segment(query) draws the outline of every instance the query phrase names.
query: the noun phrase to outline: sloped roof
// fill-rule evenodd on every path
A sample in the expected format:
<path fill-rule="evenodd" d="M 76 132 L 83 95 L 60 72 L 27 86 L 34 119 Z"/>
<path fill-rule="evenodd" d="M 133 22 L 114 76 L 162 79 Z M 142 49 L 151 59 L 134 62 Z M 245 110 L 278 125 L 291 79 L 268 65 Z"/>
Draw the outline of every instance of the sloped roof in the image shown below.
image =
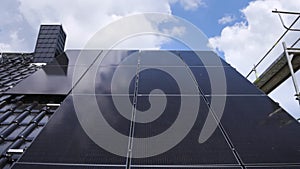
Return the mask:
<path fill-rule="evenodd" d="M 48 121 L 51 116 L 54 112 L 58 105 L 48 106 L 49 103 L 59 103 L 65 98 L 60 96 L 58 97 L 55 96 L 47 97 L 25 95 L 15 94 L 16 95 L 5 94 L 4 92 L 12 88 L 23 80 L 41 68 L 35 65 L 31 65 L 33 53 L 3 53 L 2 56 L 0 66 L 0 82 L 1 86 L 0 101 L 0 149 L 1 153 L 0 164 L 0 168 L 10 168 L 13 163 L 20 157 L 22 153 L 31 143 Z"/>
<path fill-rule="evenodd" d="M 55 61 L 39 70 L 13 88 L 5 92 L 13 98 L 22 95 L 26 97 L 34 94 L 40 98 L 40 103 L 45 98 L 52 96 L 52 102 L 59 103 L 62 98 L 66 97 L 49 122 L 21 157 L 12 168 L 112 168 L 260 168 L 299 168 L 300 164 L 300 128 L 299 123 L 262 92 L 224 61 L 215 62 L 218 56 L 212 52 L 194 51 L 158 51 L 116 50 L 109 51 L 97 50 L 67 50 L 63 55 L 68 58 L 68 62 Z M 160 141 L 155 144 L 148 142 L 142 142 L 141 138 L 150 138 L 158 135 L 173 127 L 178 117 L 192 117 L 195 109 L 197 114 L 194 119 L 184 122 L 187 126 L 190 122 L 192 127 L 183 139 L 163 153 L 146 157 L 137 157 L 145 155 L 161 145 L 168 144 L 174 140 L 176 135 Z M 129 156 L 116 155 L 106 147 L 102 147 L 85 128 L 82 116 L 86 117 L 91 127 L 97 129 L 100 138 L 107 140 L 115 130 L 127 139 L 123 140 L 109 139 L 114 147 L 125 153 L 129 153 Z M 208 139 L 202 143 L 198 140 L 203 129 L 207 129 L 206 120 L 211 117 L 211 125 L 216 124 L 216 128 Z M 224 84 L 219 77 L 211 76 L 210 72 L 216 72 L 224 70 L 226 84 L 225 91 L 219 90 Z M 162 111 L 155 120 L 141 114 L 155 108 L 151 112 Z M 102 114 L 98 119 L 92 119 L 94 102 Z M 113 130 L 105 130 L 97 125 L 105 120 Z M 220 113 L 221 101 L 226 98 L 222 117 Z M 125 115 L 135 115 L 136 120 L 129 120 Z M 169 58 L 181 61 L 184 65 L 179 65 Z M 85 63 L 75 61 L 83 56 Z M 43 112 L 45 107 L 41 106 L 37 111 Z M 179 134 L 184 125 L 176 130 Z M 35 124 L 28 121 L 29 126 Z M 108 51 L 105 56 L 100 55 Z M 193 107 L 199 103 L 198 107 Z"/>

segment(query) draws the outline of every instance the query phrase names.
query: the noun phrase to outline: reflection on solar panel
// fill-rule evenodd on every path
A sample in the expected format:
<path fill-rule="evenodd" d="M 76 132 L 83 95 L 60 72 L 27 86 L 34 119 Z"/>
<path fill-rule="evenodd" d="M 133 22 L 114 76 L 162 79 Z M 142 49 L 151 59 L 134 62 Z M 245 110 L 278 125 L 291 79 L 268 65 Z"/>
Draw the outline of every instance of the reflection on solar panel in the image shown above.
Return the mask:
<path fill-rule="evenodd" d="M 8 94 L 36 94 L 48 96 L 53 95 L 66 97 L 51 119 L 17 162 L 13 163 L 13 169 L 26 168 L 115 168 L 152 169 L 173 168 L 284 168 L 300 168 L 300 126 L 296 121 L 267 96 L 260 91 L 223 60 L 218 64 L 218 56 L 212 52 L 178 51 L 138 51 L 134 50 L 90 51 L 67 50 L 60 59 L 54 61 L 36 72 L 5 93 Z M 5 136 L 4 143 L 18 140 L 17 133 L 14 138 L 7 139 L 9 135 Z M 14 131 L 19 133 L 26 130 L 27 124 L 22 128 Z M 218 73 L 224 71 L 224 82 Z M 84 62 L 75 62 L 80 57 L 84 57 Z M 17 124 L 7 122 L 1 126 Z M 222 99 L 226 101 L 222 107 Z"/>

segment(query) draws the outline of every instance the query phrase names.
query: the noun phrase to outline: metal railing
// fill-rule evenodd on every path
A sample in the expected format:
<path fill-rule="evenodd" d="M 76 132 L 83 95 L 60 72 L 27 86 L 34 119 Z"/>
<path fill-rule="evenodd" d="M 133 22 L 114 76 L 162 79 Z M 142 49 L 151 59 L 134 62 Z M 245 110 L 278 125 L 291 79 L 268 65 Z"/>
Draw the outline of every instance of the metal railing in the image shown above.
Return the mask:
<path fill-rule="evenodd" d="M 300 94 L 298 85 L 297 81 L 293 67 L 292 63 L 292 59 L 293 55 L 292 54 L 292 58 L 289 53 L 290 52 L 300 53 L 300 51 L 296 51 L 295 49 L 289 50 L 286 46 L 285 42 L 281 43 L 283 44 L 284 51 L 287 61 L 290 71 L 291 75 L 295 90 L 296 94 L 295 93 L 296 99 L 297 100 L 298 100 L 300 106 Z"/>
<path fill-rule="evenodd" d="M 265 58 L 267 58 L 272 51 L 284 37 L 289 31 L 300 31 L 300 29 L 291 28 L 297 23 L 297 22 L 300 18 L 300 14 L 299 12 L 295 12 L 279 11 L 276 9 L 271 12 L 276 13 L 278 14 L 282 25 L 285 29 L 285 31 L 277 40 L 274 44 L 265 54 L 259 61 L 258 63 L 254 65 L 253 69 L 246 75 L 246 78 L 248 78 L 254 71 L 256 75 L 256 79 L 258 77 L 257 72 L 256 70 L 258 66 L 262 63 Z M 296 19 L 293 21 L 289 27 L 286 26 L 282 18 L 281 14 L 296 15 L 298 15 Z M 294 47 L 300 40 L 300 38 L 299 38 L 287 49 L 290 49 Z"/>

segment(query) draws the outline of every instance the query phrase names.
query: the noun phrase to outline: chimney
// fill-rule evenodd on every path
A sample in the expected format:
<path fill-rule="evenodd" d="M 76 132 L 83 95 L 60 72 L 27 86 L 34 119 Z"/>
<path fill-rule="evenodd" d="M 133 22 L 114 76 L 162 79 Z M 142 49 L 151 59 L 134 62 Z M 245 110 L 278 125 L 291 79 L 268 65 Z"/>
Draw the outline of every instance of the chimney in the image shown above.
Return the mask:
<path fill-rule="evenodd" d="M 52 61 L 55 58 L 64 52 L 65 41 L 66 39 L 66 35 L 63 29 L 62 25 L 41 25 L 40 28 L 35 48 L 34 56 L 33 61 L 35 63 L 48 63 Z"/>

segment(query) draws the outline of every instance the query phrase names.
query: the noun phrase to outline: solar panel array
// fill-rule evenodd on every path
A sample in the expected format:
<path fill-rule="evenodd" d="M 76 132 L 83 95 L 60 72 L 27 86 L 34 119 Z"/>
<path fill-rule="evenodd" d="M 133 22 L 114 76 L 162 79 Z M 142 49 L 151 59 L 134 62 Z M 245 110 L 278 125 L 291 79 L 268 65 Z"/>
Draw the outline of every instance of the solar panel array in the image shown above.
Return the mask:
<path fill-rule="evenodd" d="M 11 94 L 63 95 L 67 97 L 54 114 L 49 122 L 20 159 L 16 162 L 12 168 L 131 168 L 151 168 L 155 169 L 168 168 L 300 168 L 300 124 L 288 114 L 276 103 L 258 89 L 223 60 L 218 64 L 219 57 L 214 53 L 209 51 L 157 51 L 113 50 L 109 51 L 97 50 L 68 50 L 63 54 L 66 61 L 56 61 L 39 70 L 6 93 Z M 147 156 L 150 152 L 163 145 L 167 145 L 174 141 L 176 136 L 185 125 L 175 130 L 174 135 L 154 144 L 141 140 L 158 136 L 172 128 L 179 117 L 191 120 L 183 121 L 187 125 L 195 121 L 183 139 L 164 152 Z M 84 119 L 89 123 L 91 128 L 97 128 L 99 122 L 106 122 L 112 129 L 107 131 L 102 128 L 95 129 L 97 137 L 112 141 L 110 147 L 102 147 L 87 130 L 83 124 Z M 199 143 L 199 134 L 206 128 L 205 124 L 209 117 L 214 117 L 210 124 L 217 127 L 206 141 Z M 226 91 L 213 89 L 225 87 L 218 77 L 211 76 L 210 72 L 217 72 L 221 70 L 225 72 Z M 94 100 L 101 113 L 100 119 L 90 119 Z M 226 98 L 222 117 L 218 112 L 221 104 L 212 104 L 212 100 L 217 101 Z M 129 138 L 117 140 L 109 137 L 115 132 L 122 138 Z M 157 118 L 153 118 L 142 112 L 158 113 Z M 87 118 L 80 119 L 78 109 L 85 110 L 83 115 Z M 110 148 L 116 149 L 125 156 L 109 151 Z M 192 119 L 192 113 L 196 104 L 197 115 Z M 83 58 L 82 62 L 76 62 L 79 56 Z M 78 107 L 78 101 L 85 104 Z M 134 120 L 127 117 L 134 116 Z"/>

